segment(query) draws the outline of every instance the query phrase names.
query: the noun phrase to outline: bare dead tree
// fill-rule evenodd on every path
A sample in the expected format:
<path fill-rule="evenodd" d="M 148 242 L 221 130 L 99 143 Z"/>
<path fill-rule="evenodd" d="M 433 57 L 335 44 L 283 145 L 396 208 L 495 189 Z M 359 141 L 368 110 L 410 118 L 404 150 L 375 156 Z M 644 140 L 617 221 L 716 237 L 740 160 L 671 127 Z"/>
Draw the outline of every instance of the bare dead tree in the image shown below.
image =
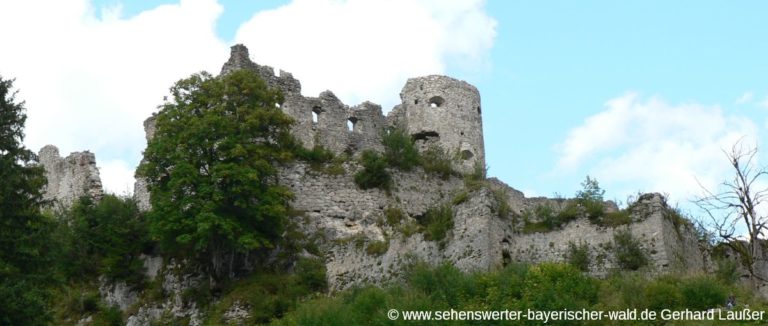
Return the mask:
<path fill-rule="evenodd" d="M 757 154 L 757 147 L 745 147 L 741 140 L 732 146 L 730 151 L 723 151 L 729 161 L 733 174 L 732 178 L 724 181 L 716 190 L 710 190 L 700 184 L 704 195 L 692 201 L 710 217 L 712 229 L 717 237 L 737 254 L 753 278 L 760 281 L 766 281 L 765 259 L 760 241 L 765 238 L 768 216 L 762 215 L 759 210 L 768 195 L 768 188 L 758 189 L 763 178 L 768 177 L 768 170 L 764 167 L 758 167 L 755 158 Z M 739 226 L 746 228 L 746 234 L 741 231 Z M 743 241 L 746 236 L 748 241 Z"/>

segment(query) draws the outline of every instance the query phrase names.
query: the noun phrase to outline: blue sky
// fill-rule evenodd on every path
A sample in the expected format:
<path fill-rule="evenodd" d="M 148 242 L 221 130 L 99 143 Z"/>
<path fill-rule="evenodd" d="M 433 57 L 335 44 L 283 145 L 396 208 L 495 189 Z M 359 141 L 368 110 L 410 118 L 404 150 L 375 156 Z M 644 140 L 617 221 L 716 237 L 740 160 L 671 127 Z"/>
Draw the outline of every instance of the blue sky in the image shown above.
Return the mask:
<path fill-rule="evenodd" d="M 72 0 L 52 2 L 50 10 L 43 12 L 21 1 L 0 3 L 0 28 L 9 23 L 17 33 L 0 48 L 0 75 L 15 78 L 29 109 L 27 145 L 36 150 L 49 142 L 58 145 L 64 152 L 88 149 L 96 153 L 107 189 L 120 193 L 130 190 L 131 175 L 145 145 L 140 122 L 154 110 L 173 81 L 199 70 L 217 71 L 228 56 L 228 47 L 238 41 L 246 44 L 257 63 L 272 65 L 293 73 L 301 80 L 306 95 L 313 96 L 328 87 L 350 106 L 369 99 L 391 109 L 406 78 L 435 72 L 448 75 L 476 84 L 481 93 L 487 161 L 491 174 L 531 196 L 573 195 L 587 174 L 597 177 L 609 197 L 621 201 L 641 190 L 667 193 L 681 205 L 699 191 L 697 182 L 712 187 L 729 175 L 722 150 L 740 139 L 762 145 L 768 120 L 768 20 L 764 19 L 768 3 L 761 1 L 724 2 L 720 1 L 390 1 L 336 0 L 259 1 L 209 0 L 166 1 Z"/>

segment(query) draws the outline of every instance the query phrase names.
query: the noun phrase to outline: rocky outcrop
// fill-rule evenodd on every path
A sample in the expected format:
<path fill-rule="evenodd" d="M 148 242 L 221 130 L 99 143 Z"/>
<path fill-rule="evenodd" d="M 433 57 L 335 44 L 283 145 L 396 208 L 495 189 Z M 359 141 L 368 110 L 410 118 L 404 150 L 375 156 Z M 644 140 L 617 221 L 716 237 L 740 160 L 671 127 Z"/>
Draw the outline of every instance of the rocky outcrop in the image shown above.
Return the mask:
<path fill-rule="evenodd" d="M 82 196 L 87 195 L 97 200 L 101 198 L 103 194 L 103 190 L 99 173 L 96 163 L 95 155 L 89 151 L 79 152 L 74 152 L 64 158 L 60 157 L 58 148 L 52 145 L 47 145 L 40 150 L 39 155 L 40 164 L 44 167 L 46 176 L 48 181 L 47 185 L 44 189 L 44 199 L 53 202 L 56 207 L 67 207 L 71 206 L 73 202 Z"/>

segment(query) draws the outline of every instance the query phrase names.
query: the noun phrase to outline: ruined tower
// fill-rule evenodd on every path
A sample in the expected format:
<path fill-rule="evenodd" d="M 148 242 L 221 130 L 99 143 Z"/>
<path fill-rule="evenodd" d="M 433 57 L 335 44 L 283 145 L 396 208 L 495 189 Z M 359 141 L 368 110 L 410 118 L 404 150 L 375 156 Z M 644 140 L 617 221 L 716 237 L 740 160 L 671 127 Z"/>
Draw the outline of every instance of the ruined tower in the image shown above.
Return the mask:
<path fill-rule="evenodd" d="M 445 76 L 435 75 L 409 79 L 400 94 L 402 103 L 393 110 L 390 119 L 395 126 L 405 129 L 415 140 L 422 151 L 436 145 L 442 147 L 450 155 L 459 159 L 456 168 L 463 172 L 471 172 L 476 163 L 485 166 L 485 161 L 480 96 L 478 90 L 468 83 Z"/>

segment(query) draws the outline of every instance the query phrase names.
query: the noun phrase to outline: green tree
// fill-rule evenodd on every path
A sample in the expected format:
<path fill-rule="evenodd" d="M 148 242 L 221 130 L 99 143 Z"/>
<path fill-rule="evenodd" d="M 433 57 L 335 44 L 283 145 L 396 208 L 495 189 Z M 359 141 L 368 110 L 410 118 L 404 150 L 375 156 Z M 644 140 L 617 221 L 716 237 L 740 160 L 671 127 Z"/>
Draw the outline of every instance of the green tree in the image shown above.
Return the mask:
<path fill-rule="evenodd" d="M 251 70 L 239 70 L 219 77 L 214 77 L 204 72 L 179 81 L 171 88 L 172 100 L 162 105 L 156 121 L 156 132 L 144 154 L 145 162 L 139 167 L 139 175 L 147 178 L 152 210 L 149 214 L 150 228 L 164 249 L 180 253 L 192 253 L 194 257 L 206 260 L 213 276 L 218 278 L 232 272 L 234 255 L 257 249 L 273 247 L 284 229 L 288 206 L 292 194 L 284 187 L 277 185 L 277 170 L 274 164 L 290 159 L 297 146 L 289 131 L 293 120 L 275 107 L 282 102 L 282 94 L 270 88 Z"/>
<path fill-rule="evenodd" d="M 413 140 L 404 130 L 397 128 L 392 128 L 382 134 L 382 143 L 384 147 L 384 157 L 388 165 L 408 172 L 420 163 L 420 156 Z"/>
<path fill-rule="evenodd" d="M 12 91 L 13 81 L 0 78 L 0 181 L 0 250 L 0 325 L 34 325 L 45 324 L 49 317 L 46 307 L 49 294 L 46 287 L 53 282 L 51 267 L 54 249 L 50 236 L 54 225 L 52 220 L 42 215 L 39 210 L 43 202 L 41 189 L 46 183 L 43 168 L 37 165 L 35 155 L 23 146 L 23 130 L 26 118 L 24 103 L 15 101 L 16 92 Z"/>
<path fill-rule="evenodd" d="M 61 221 L 61 229 L 65 229 L 63 268 L 66 276 L 73 279 L 103 275 L 111 279 L 127 281 L 130 285 L 141 285 L 143 280 L 143 263 L 139 256 L 150 244 L 147 238 L 147 228 L 144 220 L 140 214 L 135 202 L 129 198 L 120 198 L 114 195 L 108 194 L 96 203 L 88 196 L 81 197 L 69 211 L 65 219 Z"/>
<path fill-rule="evenodd" d="M 587 176 L 585 180 L 581 183 L 582 189 L 576 193 L 576 198 L 586 201 L 602 202 L 605 190 L 601 189 L 597 180 Z"/>

